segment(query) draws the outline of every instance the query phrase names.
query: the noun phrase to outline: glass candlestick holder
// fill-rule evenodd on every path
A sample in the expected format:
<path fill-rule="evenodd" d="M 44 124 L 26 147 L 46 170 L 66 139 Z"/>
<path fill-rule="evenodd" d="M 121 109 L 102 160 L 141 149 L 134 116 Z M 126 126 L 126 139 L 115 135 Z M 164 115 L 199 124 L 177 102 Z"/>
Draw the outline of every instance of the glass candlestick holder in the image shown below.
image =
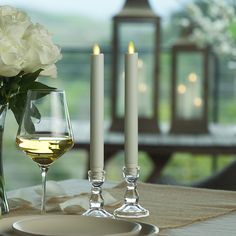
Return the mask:
<path fill-rule="evenodd" d="M 138 218 L 145 217 L 149 216 L 149 211 L 142 207 L 139 203 L 139 195 L 137 189 L 137 181 L 139 177 L 139 173 L 140 169 L 139 167 L 135 168 L 128 168 L 124 167 L 123 170 L 123 175 L 125 179 L 127 184 L 127 188 L 124 197 L 124 204 L 119 208 L 114 211 L 114 215 L 117 217 L 128 218 Z"/>
<path fill-rule="evenodd" d="M 84 216 L 101 217 L 114 218 L 114 216 L 105 210 L 103 208 L 104 204 L 104 200 L 102 194 L 102 186 L 105 180 L 105 171 L 93 171 L 89 170 L 88 172 L 88 176 L 89 180 L 92 185 L 91 190 L 91 194 L 89 202 L 90 208 L 84 213 L 83 214 Z"/>

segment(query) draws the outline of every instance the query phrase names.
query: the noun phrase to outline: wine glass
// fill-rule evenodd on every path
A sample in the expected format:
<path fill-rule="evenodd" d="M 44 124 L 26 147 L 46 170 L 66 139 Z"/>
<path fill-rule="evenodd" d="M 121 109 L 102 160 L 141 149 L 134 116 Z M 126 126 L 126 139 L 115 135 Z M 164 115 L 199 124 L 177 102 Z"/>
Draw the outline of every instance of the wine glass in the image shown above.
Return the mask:
<path fill-rule="evenodd" d="M 46 89 L 44 90 L 28 90 L 26 104 L 19 127 L 16 139 L 16 143 L 20 149 L 24 151 L 28 157 L 30 157 L 33 161 L 37 163 L 41 170 L 42 180 L 42 190 L 41 209 L 41 213 L 46 213 L 45 205 L 46 191 L 46 178 L 47 172 L 52 163 L 74 146 L 72 130 L 70 122 L 65 93 L 63 90 L 52 90 Z"/>

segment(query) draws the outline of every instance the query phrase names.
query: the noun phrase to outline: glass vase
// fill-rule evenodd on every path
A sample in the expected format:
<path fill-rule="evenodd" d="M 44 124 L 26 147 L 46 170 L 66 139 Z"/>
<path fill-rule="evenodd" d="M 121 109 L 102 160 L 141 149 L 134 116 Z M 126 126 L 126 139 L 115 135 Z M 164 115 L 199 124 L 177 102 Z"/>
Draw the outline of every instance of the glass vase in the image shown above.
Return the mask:
<path fill-rule="evenodd" d="M 5 214 L 9 212 L 9 208 L 6 195 L 4 178 L 3 167 L 3 157 L 2 153 L 3 145 L 3 137 L 5 120 L 7 109 L 7 105 L 0 105 L 0 212 L 1 210 L 0 215 Z"/>

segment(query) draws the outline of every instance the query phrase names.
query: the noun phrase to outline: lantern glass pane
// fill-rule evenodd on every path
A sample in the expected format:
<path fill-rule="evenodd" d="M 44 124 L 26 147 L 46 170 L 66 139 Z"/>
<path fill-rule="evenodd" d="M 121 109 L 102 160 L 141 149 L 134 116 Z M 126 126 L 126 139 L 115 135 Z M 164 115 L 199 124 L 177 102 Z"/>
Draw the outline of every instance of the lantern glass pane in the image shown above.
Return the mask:
<path fill-rule="evenodd" d="M 204 63 L 203 65 L 204 59 L 202 52 L 190 52 L 179 52 L 177 55 L 177 75 L 176 80 L 177 78 L 176 84 L 177 86 L 176 91 L 177 113 L 177 117 L 181 118 L 186 120 L 199 119 L 203 116 L 203 108 L 204 104 L 203 97 L 203 91 Z"/>
<path fill-rule="evenodd" d="M 130 41 L 133 41 L 135 46 L 135 50 L 138 54 L 139 58 L 138 63 L 138 107 L 139 117 L 149 118 L 153 116 L 153 101 L 154 75 L 155 53 L 155 32 L 156 26 L 154 23 L 132 22 L 133 23 L 126 22 L 122 22 L 118 28 L 118 62 L 118 89 L 117 110 L 116 112 L 119 118 L 124 116 L 124 56 L 127 51 L 128 46 Z"/>

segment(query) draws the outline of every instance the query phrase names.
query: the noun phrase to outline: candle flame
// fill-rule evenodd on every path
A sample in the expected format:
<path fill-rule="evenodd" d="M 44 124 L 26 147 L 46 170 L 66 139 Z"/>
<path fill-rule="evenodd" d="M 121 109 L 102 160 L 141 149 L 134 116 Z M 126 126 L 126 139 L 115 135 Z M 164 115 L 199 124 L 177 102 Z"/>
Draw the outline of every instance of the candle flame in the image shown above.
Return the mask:
<path fill-rule="evenodd" d="M 133 41 L 130 41 L 129 44 L 128 48 L 128 52 L 129 54 L 133 54 L 135 51 L 135 49 Z"/>
<path fill-rule="evenodd" d="M 194 73 L 190 73 L 188 77 L 188 80 L 193 83 L 197 81 L 197 75 Z"/>
<path fill-rule="evenodd" d="M 99 55 L 100 53 L 100 48 L 98 44 L 95 44 L 93 48 L 93 54 L 95 55 Z"/>
<path fill-rule="evenodd" d="M 178 85 L 177 89 L 178 93 L 183 94 L 186 92 L 186 86 L 183 84 L 179 84 L 181 85 Z"/>

